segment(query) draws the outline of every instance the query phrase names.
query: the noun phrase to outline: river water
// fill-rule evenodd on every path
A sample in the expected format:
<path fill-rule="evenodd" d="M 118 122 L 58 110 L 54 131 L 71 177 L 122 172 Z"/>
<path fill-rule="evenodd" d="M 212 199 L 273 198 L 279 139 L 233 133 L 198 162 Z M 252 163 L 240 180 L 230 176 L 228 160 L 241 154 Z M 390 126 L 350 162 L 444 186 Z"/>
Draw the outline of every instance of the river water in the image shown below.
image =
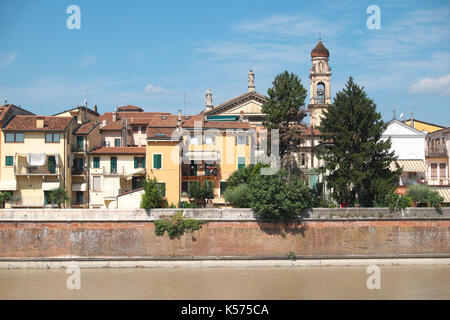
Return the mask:
<path fill-rule="evenodd" d="M 68 289 L 66 283 L 71 274 L 67 274 L 65 269 L 0 269 L 0 299 L 296 299 L 450 299 L 450 266 L 428 266 L 380 266 L 380 289 L 368 289 L 367 280 L 371 274 L 366 273 L 367 266 L 274 268 L 118 268 L 103 268 L 81 269 L 80 274 L 81 289 Z"/>

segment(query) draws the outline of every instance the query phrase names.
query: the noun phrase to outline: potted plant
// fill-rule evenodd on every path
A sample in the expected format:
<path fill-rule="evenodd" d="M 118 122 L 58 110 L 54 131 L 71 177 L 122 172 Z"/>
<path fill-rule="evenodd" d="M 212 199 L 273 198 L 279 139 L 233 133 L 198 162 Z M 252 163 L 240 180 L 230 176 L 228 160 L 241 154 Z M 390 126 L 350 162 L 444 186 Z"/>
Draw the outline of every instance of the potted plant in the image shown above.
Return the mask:
<path fill-rule="evenodd" d="M 20 203 L 21 199 L 20 194 L 19 196 L 18 194 L 14 196 L 13 201 L 15 205 L 18 205 Z"/>

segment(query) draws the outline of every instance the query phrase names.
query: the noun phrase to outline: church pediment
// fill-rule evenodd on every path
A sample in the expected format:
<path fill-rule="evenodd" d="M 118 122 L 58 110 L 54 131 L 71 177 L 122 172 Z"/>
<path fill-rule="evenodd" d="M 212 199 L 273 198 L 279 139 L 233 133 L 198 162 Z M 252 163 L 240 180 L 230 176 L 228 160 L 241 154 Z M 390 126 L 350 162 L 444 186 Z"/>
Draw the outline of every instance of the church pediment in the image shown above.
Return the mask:
<path fill-rule="evenodd" d="M 253 114 L 255 115 L 262 114 L 261 109 L 263 103 L 268 102 L 267 98 L 263 95 L 259 93 L 255 92 L 248 92 L 246 93 L 214 107 L 204 113 L 207 115 L 239 115 L 242 110 L 246 114 Z"/>

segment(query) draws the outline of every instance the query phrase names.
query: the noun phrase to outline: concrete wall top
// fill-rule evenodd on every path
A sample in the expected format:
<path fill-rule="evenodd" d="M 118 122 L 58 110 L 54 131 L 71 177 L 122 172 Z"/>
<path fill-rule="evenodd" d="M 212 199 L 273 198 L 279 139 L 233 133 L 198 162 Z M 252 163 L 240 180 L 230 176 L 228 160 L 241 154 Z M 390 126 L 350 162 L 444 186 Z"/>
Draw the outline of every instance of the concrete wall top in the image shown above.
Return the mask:
<path fill-rule="evenodd" d="M 15 221 L 13 222 L 30 221 L 59 221 L 63 222 L 78 221 L 154 221 L 172 215 L 178 211 L 183 210 L 186 217 L 190 217 L 210 221 L 257 221 L 251 209 L 240 209 L 224 208 L 222 209 L 154 209 L 150 210 L 138 209 L 0 209 L 0 222 Z M 408 208 L 403 213 L 391 213 L 388 208 L 345 208 L 341 209 L 333 208 L 316 208 L 307 210 L 307 216 L 306 220 L 340 220 L 345 219 L 354 220 L 369 219 L 373 220 L 398 219 L 450 219 L 450 207 L 442 209 L 440 213 L 433 208 Z"/>

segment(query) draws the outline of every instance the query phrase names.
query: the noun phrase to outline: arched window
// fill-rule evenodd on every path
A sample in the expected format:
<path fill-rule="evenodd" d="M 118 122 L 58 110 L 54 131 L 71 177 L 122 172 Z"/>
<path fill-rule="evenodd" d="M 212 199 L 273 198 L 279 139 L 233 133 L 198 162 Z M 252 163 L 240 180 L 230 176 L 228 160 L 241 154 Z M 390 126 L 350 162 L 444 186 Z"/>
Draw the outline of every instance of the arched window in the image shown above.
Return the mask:
<path fill-rule="evenodd" d="M 319 82 L 317 85 L 317 103 L 322 104 L 326 103 L 325 102 L 325 86 L 323 82 Z"/>

